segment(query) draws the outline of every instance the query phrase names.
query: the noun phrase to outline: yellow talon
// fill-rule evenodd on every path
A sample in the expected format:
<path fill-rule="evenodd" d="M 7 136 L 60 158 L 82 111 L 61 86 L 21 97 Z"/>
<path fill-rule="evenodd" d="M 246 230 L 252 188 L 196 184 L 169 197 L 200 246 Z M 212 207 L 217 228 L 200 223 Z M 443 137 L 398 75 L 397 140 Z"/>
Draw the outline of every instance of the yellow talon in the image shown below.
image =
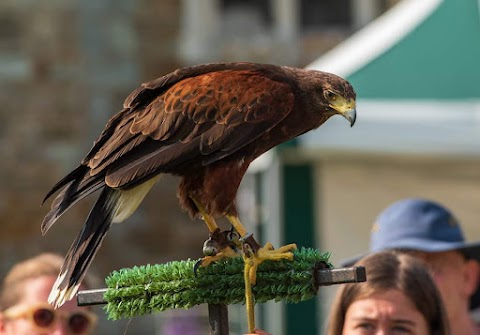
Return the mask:
<path fill-rule="evenodd" d="M 196 199 L 192 197 L 191 199 L 195 204 L 203 220 L 206 224 L 209 230 L 210 234 L 209 240 L 205 241 L 204 248 L 204 254 L 207 255 L 195 264 L 194 269 L 194 273 L 200 267 L 205 267 L 216 261 L 226 258 L 240 257 L 240 255 L 228 245 L 236 244 L 227 240 L 224 234 L 229 232 L 221 232 L 220 229 L 212 216 L 208 214 L 202 204 Z M 205 245 L 210 242 L 212 244 Z"/>
<path fill-rule="evenodd" d="M 254 307 L 254 299 L 251 285 L 252 286 L 256 283 L 257 271 L 259 265 L 266 260 L 279 260 L 284 259 L 291 260 L 293 259 L 293 255 L 292 251 L 297 249 L 296 244 L 291 244 L 274 249 L 272 244 L 268 241 L 263 248 L 253 239 L 253 235 L 249 234 L 236 215 L 226 215 L 226 217 L 240 236 L 242 243 L 244 266 L 245 298 L 248 326 L 248 332 L 253 334 L 255 330 Z"/>
<path fill-rule="evenodd" d="M 259 265 L 266 260 L 280 260 L 282 259 L 293 260 L 293 255 L 292 251 L 297 249 L 296 244 L 291 244 L 274 249 L 271 243 L 267 242 L 263 248 L 258 249 L 256 253 L 252 252 L 244 252 L 243 256 L 245 264 L 244 269 L 245 292 L 248 328 L 249 333 L 253 333 L 255 329 L 254 310 L 254 303 L 253 294 L 251 286 L 256 283 L 257 271 Z"/>
<path fill-rule="evenodd" d="M 240 255 L 231 248 L 229 247 L 225 247 L 220 251 L 216 254 L 212 256 L 206 256 L 202 258 L 200 265 L 201 267 L 205 267 L 211 264 L 212 263 L 225 258 L 230 258 L 239 257 Z"/>
<path fill-rule="evenodd" d="M 259 249 L 256 253 L 252 253 L 251 256 L 247 256 L 246 263 L 248 260 L 249 266 L 249 279 L 250 283 L 254 285 L 256 282 L 256 275 L 258 266 L 266 260 L 272 260 L 272 261 L 284 259 L 293 260 L 293 255 L 292 251 L 296 250 L 297 248 L 296 244 L 291 244 L 283 246 L 277 249 L 274 249 L 271 243 L 267 242 L 264 247 Z"/>

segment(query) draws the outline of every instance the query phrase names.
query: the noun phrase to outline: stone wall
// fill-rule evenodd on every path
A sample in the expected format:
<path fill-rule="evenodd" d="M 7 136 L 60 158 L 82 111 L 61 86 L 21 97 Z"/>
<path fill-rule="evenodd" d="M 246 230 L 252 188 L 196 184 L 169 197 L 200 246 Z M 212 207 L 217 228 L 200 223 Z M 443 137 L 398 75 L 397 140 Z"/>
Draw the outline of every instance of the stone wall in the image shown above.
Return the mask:
<path fill-rule="evenodd" d="M 40 224 L 49 207 L 50 202 L 41 207 L 43 196 L 61 178 L 78 164 L 109 117 L 121 108 L 125 96 L 141 82 L 157 77 L 177 67 L 173 45 L 178 29 L 178 0 L 160 1 L 147 0 L 136 2 L 106 0 L 90 1 L 57 0 L 50 1 L 5 0 L 0 2 L 0 183 L 0 278 L 14 262 L 45 250 L 65 253 L 79 231 L 95 197 L 79 203 L 43 238 L 40 232 Z M 206 230 L 201 222 L 193 222 L 178 209 L 175 193 L 177 181 L 173 178 L 166 178 L 147 198 L 140 211 L 124 224 L 113 227 L 92 266 L 99 278 L 120 267 L 191 257 L 199 257 Z M 152 333 L 153 322 L 132 323 L 129 333 Z M 108 330 L 99 333 L 121 333 L 125 327 L 123 322 L 100 326 Z"/>
<path fill-rule="evenodd" d="M 121 107 L 124 97 L 141 82 L 158 76 L 178 66 L 172 46 L 178 29 L 178 1 L 142 1 L 142 5 L 121 1 L 78 2 L 73 0 L 38 2 L 11 0 L 0 3 L 0 32 L 2 52 L 0 56 L 0 154 L 4 163 L 0 166 L 0 195 L 0 241 L 2 250 L 0 269 L 4 268 L 17 259 L 44 248 L 64 252 L 73 239 L 92 202 L 81 203 L 44 238 L 40 237 L 39 226 L 43 216 L 48 210 L 48 205 L 39 207 L 45 192 L 66 173 L 77 165 L 109 117 Z M 150 201 L 156 198 L 168 199 L 159 204 L 160 210 L 174 207 L 175 180 L 169 178 L 163 187 L 158 187 L 143 207 L 148 208 Z M 168 221 L 181 221 L 179 212 L 178 217 L 169 214 L 147 217 L 157 229 L 156 236 L 162 236 L 161 227 L 170 225 Z M 137 230 L 133 221 L 118 230 Z M 106 243 L 105 254 L 110 244 Z"/>

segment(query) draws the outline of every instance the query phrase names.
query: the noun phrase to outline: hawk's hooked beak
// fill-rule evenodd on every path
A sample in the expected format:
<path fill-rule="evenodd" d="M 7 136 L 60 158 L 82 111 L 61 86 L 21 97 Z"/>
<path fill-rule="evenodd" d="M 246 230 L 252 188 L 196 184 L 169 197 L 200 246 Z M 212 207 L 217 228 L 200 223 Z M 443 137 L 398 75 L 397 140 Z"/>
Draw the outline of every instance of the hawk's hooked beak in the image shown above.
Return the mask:
<path fill-rule="evenodd" d="M 356 119 L 356 109 L 354 108 L 347 110 L 341 114 L 350 122 L 352 128 L 355 123 Z"/>
<path fill-rule="evenodd" d="M 347 119 L 350 123 L 351 127 L 355 124 L 356 118 L 356 104 L 354 100 L 347 100 L 349 101 L 344 100 L 338 101 L 340 99 L 337 99 L 337 103 L 335 104 L 331 104 L 330 107 L 334 109 L 341 115 Z"/>

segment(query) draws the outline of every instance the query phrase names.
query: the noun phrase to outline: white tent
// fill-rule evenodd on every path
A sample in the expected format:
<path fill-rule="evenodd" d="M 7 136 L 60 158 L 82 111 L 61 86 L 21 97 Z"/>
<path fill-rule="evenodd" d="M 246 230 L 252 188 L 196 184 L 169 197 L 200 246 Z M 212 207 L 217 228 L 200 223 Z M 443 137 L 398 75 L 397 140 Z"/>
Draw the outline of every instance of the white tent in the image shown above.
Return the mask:
<path fill-rule="evenodd" d="M 358 122 L 350 131 L 340 119 L 332 119 L 317 132 L 312 132 L 301 138 L 300 147 L 376 152 L 433 154 L 438 155 L 480 155 L 480 21 L 479 2 L 475 0 L 404 0 L 377 20 L 330 52 L 309 65 L 309 68 L 332 72 L 349 79 L 357 91 L 358 101 L 357 110 Z"/>

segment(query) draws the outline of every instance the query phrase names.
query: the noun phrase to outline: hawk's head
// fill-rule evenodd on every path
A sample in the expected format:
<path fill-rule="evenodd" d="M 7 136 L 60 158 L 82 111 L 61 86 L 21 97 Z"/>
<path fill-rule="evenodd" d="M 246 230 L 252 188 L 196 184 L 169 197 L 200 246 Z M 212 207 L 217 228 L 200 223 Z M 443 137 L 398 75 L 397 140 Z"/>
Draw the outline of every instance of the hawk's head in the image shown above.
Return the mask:
<path fill-rule="evenodd" d="M 356 94 L 351 84 L 346 80 L 333 74 L 314 70 L 303 70 L 297 69 L 296 77 L 298 85 L 310 107 L 315 111 L 319 110 L 325 113 L 333 115 L 338 114 L 346 118 L 353 127 L 356 119 Z"/>

